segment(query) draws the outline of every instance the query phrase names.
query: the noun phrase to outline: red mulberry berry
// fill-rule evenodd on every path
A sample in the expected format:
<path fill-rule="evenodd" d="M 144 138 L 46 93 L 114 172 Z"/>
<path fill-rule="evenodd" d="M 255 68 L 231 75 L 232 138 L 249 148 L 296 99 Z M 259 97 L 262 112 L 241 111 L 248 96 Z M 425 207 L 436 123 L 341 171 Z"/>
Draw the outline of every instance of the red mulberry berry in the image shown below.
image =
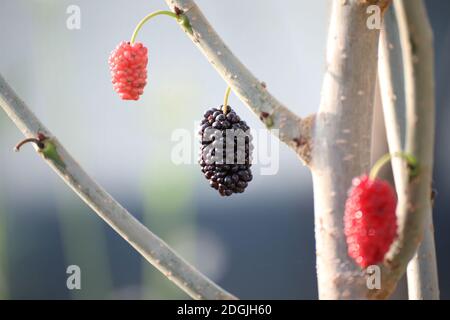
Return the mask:
<path fill-rule="evenodd" d="M 124 100 L 138 100 L 147 82 L 147 74 L 148 52 L 147 48 L 141 43 L 130 44 L 129 42 L 121 42 L 112 52 L 109 58 L 109 63 L 112 79 L 113 88 L 120 96 Z"/>
<path fill-rule="evenodd" d="M 382 262 L 385 255 L 396 236 L 397 232 L 396 207 L 397 200 L 395 192 L 388 182 L 378 179 L 370 179 L 367 175 L 363 175 L 352 180 L 352 187 L 349 191 L 345 207 L 344 221 L 346 240 L 348 248 L 348 253 L 355 261 L 359 265 L 363 268 Z"/>

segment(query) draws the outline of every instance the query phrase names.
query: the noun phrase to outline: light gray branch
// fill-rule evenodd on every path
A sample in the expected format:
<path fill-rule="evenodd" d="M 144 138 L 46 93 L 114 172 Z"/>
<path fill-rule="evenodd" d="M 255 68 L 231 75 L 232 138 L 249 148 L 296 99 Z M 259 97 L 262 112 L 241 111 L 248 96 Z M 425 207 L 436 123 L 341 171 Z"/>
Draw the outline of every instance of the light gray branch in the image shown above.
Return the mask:
<path fill-rule="evenodd" d="M 434 230 L 431 209 L 426 215 L 424 225 L 425 230 L 423 239 L 419 246 L 416 253 L 409 263 L 407 269 L 408 290 L 409 300 L 439 300 L 439 291 L 438 274 L 436 258 L 436 253 L 434 235 Z"/>
<path fill-rule="evenodd" d="M 167 277 L 194 299 L 235 299 L 235 297 L 222 289 L 198 271 L 183 259 L 164 242 L 150 231 L 125 209 L 88 175 L 49 131 L 43 125 L 15 93 L 0 74 L 0 105 L 9 117 L 26 137 L 36 137 L 38 133 L 42 133 L 49 138 L 54 145 L 65 167 L 56 164 L 48 159 L 44 159 L 70 188 L 92 209 L 147 260 Z"/>
<path fill-rule="evenodd" d="M 212 65 L 222 77 L 227 84 L 232 88 L 234 93 L 254 112 L 269 129 L 279 129 L 279 138 L 296 151 L 305 164 L 309 164 L 311 147 L 310 143 L 311 133 L 311 129 L 313 125 L 313 116 L 302 119 L 296 115 L 282 104 L 266 90 L 265 85 L 260 82 L 239 60 L 226 45 L 207 20 L 193 0 L 165 0 L 173 11 L 175 6 L 184 11 L 190 22 L 193 30 L 193 34 L 186 33 L 198 47 Z"/>
<path fill-rule="evenodd" d="M 389 152 L 389 145 L 387 136 L 387 132 L 384 120 L 382 97 L 381 96 L 381 90 L 379 85 L 380 79 L 377 83 L 374 106 L 374 117 L 372 135 L 371 167 L 382 157 Z M 390 295 L 389 299 L 396 300 L 408 300 L 407 279 L 405 275 L 397 284 L 396 290 Z M 378 177 L 385 180 L 395 186 L 395 181 L 392 168 L 392 165 L 385 165 L 380 171 L 377 176 Z M 379 61 L 381 58 L 379 50 Z M 383 29 L 381 31 L 382 34 Z"/>
<path fill-rule="evenodd" d="M 390 152 L 391 154 L 403 150 L 405 142 L 405 127 L 406 114 L 402 55 L 399 32 L 393 8 L 386 13 L 385 25 L 380 38 L 379 71 L 380 82 L 382 87 L 382 95 L 385 120 Z M 409 299 L 439 299 L 439 291 L 434 241 L 433 224 L 430 211 L 428 212 L 425 224 L 424 237 L 415 256 L 408 264 L 407 271 Z M 399 203 L 406 201 L 407 176 L 406 163 L 401 159 L 395 157 L 392 161 L 396 188 Z"/>
<path fill-rule="evenodd" d="M 403 67 L 399 35 L 395 17 L 394 9 L 393 7 L 386 11 L 383 29 L 380 34 L 379 57 L 378 67 L 379 81 L 381 95 L 386 129 L 389 148 L 389 152 L 393 154 L 404 150 L 406 127 L 405 123 L 406 119 Z M 391 161 L 393 171 L 396 190 L 399 202 L 405 201 L 406 196 L 407 178 L 407 166 L 405 161 L 395 156 Z"/>
<path fill-rule="evenodd" d="M 420 243 L 416 253 L 409 263 L 407 268 L 408 286 L 409 299 L 412 300 L 435 300 L 439 299 L 439 287 L 434 234 L 434 230 L 432 212 L 432 206 L 428 203 L 424 211 L 425 216 L 423 225 L 424 229 L 424 234 L 422 242 Z M 433 96 L 429 102 L 430 110 L 421 110 L 419 115 L 428 111 L 429 126 L 433 126 L 433 129 L 426 133 L 422 144 L 429 143 L 431 147 L 429 151 L 432 155 L 434 143 L 434 81 L 433 70 L 434 65 L 433 56 L 433 45 L 427 48 L 428 53 L 420 55 L 424 59 L 431 59 L 426 62 L 425 68 L 428 68 L 427 75 L 429 79 L 423 81 L 430 81 L 429 86 L 422 88 L 418 83 L 416 88 L 421 91 L 416 94 L 420 96 L 423 94 L 427 97 Z M 431 34 L 431 30 L 423 3 L 418 5 L 422 7 L 419 19 L 416 23 L 416 28 L 422 24 Z M 420 133 L 416 133 L 415 137 L 411 132 L 411 139 L 420 135 Z M 422 92 L 422 90 L 429 90 L 426 92 Z M 426 149 L 421 152 L 427 152 Z M 433 161 L 432 158 L 427 161 Z M 430 170 L 432 173 L 432 165 Z"/>
<path fill-rule="evenodd" d="M 393 162 L 396 185 L 399 198 L 397 212 L 399 224 L 399 237 L 386 259 L 387 265 L 383 270 L 381 290 L 372 293 L 372 297 L 385 299 L 394 289 L 397 282 L 405 272 L 409 261 L 412 259 L 423 237 L 424 225 L 428 228 L 419 256 L 411 263 L 408 281 L 410 299 L 426 298 L 431 299 L 439 298 L 431 213 L 431 181 L 433 162 L 434 134 L 434 92 L 432 32 L 422 0 L 394 1 L 398 27 L 398 32 L 390 16 L 387 21 L 387 32 L 383 33 L 381 40 L 380 78 L 383 88 L 383 102 L 391 152 L 402 149 L 402 129 L 399 120 L 402 115 L 397 100 L 391 97 L 402 97 L 402 82 L 400 73 L 403 58 L 406 107 L 406 132 L 405 151 L 415 156 L 418 160 L 420 167 L 419 175 L 408 181 L 406 169 L 400 162 Z M 402 57 L 399 56 L 399 38 L 402 50 Z"/>
<path fill-rule="evenodd" d="M 336 0 L 332 2 L 332 9 L 327 48 L 327 70 L 324 79 L 320 109 L 315 122 L 315 130 L 313 138 L 313 154 L 311 166 L 314 186 L 316 259 L 319 294 L 319 299 L 366 299 L 368 289 L 364 273 L 348 256 L 343 221 L 345 200 L 353 178 L 368 172 L 370 164 L 371 131 L 374 96 L 377 76 L 377 61 L 379 29 L 369 29 L 367 25 L 368 14 L 367 9 L 370 4 L 378 4 L 384 9 L 388 2 L 383 1 Z"/>

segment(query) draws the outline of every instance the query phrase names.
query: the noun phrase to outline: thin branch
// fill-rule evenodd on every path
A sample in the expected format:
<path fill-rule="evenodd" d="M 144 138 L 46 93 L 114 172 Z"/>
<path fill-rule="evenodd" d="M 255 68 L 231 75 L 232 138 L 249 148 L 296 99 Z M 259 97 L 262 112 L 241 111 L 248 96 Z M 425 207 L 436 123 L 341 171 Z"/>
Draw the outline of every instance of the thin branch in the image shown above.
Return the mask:
<path fill-rule="evenodd" d="M 344 209 L 348 189 L 353 178 L 369 171 L 372 118 L 377 71 L 377 59 L 379 32 L 377 28 L 369 29 L 367 23 L 369 15 L 367 11 L 369 5 L 378 4 L 384 8 L 389 3 L 383 2 L 354 0 L 342 1 L 335 0 L 332 4 L 332 11 L 327 44 L 327 71 L 324 78 L 320 109 L 316 118 L 313 145 L 312 170 L 314 186 L 316 257 L 319 299 L 365 299 L 368 291 L 364 272 L 348 257 L 343 221 Z"/>
<path fill-rule="evenodd" d="M 398 26 L 393 8 L 386 13 L 385 24 L 380 37 L 379 66 L 379 74 L 382 91 L 383 106 L 390 153 L 394 153 L 403 150 L 405 142 L 405 127 L 406 114 L 402 56 Z M 424 237 L 416 254 L 408 265 L 407 271 L 409 299 L 439 299 L 439 291 L 433 229 L 433 222 L 429 211 L 425 223 Z M 406 201 L 407 176 L 407 168 L 404 160 L 392 158 L 395 183 L 399 203 Z"/>
<path fill-rule="evenodd" d="M 403 66 L 398 29 L 396 23 L 394 10 L 393 7 L 386 12 L 383 29 L 380 36 L 379 55 L 378 67 L 379 81 L 386 129 L 389 148 L 389 152 L 393 154 L 397 152 L 403 151 L 405 142 L 405 123 L 406 119 L 405 100 L 403 72 Z M 407 178 L 407 169 L 406 162 L 402 159 L 394 156 L 391 160 L 393 171 L 396 190 L 399 202 L 403 202 L 406 196 Z"/>
<path fill-rule="evenodd" d="M 423 239 L 419 246 L 416 253 L 409 263 L 407 269 L 408 290 L 409 300 L 439 300 L 439 289 L 438 274 L 436 258 L 436 253 L 434 235 L 434 230 L 432 216 L 432 212 L 431 210 L 426 213 L 424 225 L 425 230 Z"/>
<path fill-rule="evenodd" d="M 235 297 L 222 289 L 198 271 L 183 259 L 165 243 L 143 225 L 88 175 L 57 140 L 36 117 L 10 87 L 0 74 L 0 105 L 9 117 L 26 137 L 36 137 L 39 133 L 45 135 L 55 148 L 62 163 L 56 162 L 50 158 L 43 156 L 43 158 L 69 187 L 92 209 L 147 260 L 180 288 L 195 299 L 235 299 Z"/>
<path fill-rule="evenodd" d="M 432 204 L 425 209 L 424 234 L 423 239 L 419 246 L 415 255 L 409 263 L 407 268 L 408 286 L 409 300 L 415 300 L 423 299 L 430 300 L 439 300 L 439 286 L 435 244 L 434 235 L 434 230 L 432 212 Z M 432 124 L 430 123 L 434 128 L 434 100 L 430 100 L 433 104 L 429 116 L 432 117 Z M 433 73 L 434 64 L 433 59 L 433 52 L 427 54 L 431 59 L 429 67 Z M 434 130 L 430 130 L 429 135 L 431 146 L 434 146 Z M 422 18 L 427 27 L 431 33 L 431 30 L 426 14 Z M 434 76 L 427 75 L 430 76 L 430 84 L 434 87 L 433 82 Z M 434 88 L 426 94 L 434 96 Z M 433 46 L 428 47 L 432 50 Z M 423 94 L 419 91 L 418 95 Z"/>
<path fill-rule="evenodd" d="M 385 118 L 383 112 L 383 107 L 380 84 L 380 76 L 379 76 L 376 90 L 374 108 L 374 118 L 372 136 L 371 166 L 373 166 L 380 158 L 391 152 L 390 152 L 388 138 L 389 131 L 386 130 Z M 399 282 L 398 281 L 396 290 L 390 295 L 389 299 L 396 300 L 408 300 L 408 294 L 407 279 L 405 275 Z M 387 163 L 380 171 L 378 177 L 389 182 L 393 185 L 395 185 L 395 179 L 393 172 L 392 160 L 398 157 L 391 157 L 389 166 Z M 381 54 L 379 50 L 379 59 L 378 64 L 380 64 Z M 377 120 L 382 123 L 378 123 L 378 131 L 377 128 Z M 404 165 L 404 160 L 399 164 Z M 388 19 L 388 11 L 385 18 Z M 380 31 L 383 33 L 384 29 Z M 380 145 L 382 142 L 382 148 Z M 381 46 L 380 42 L 379 46 Z M 379 69 L 378 73 L 380 73 Z"/>
<path fill-rule="evenodd" d="M 416 157 L 420 166 L 418 175 L 407 182 L 405 170 L 398 164 L 395 168 L 398 181 L 399 199 L 397 210 L 397 214 L 399 221 L 399 236 L 388 255 L 386 260 L 387 266 L 383 270 L 381 290 L 371 293 L 371 297 L 378 298 L 385 298 L 394 290 L 397 282 L 405 272 L 409 261 L 413 258 L 419 245 L 423 238 L 425 223 L 431 224 L 431 185 L 433 161 L 434 135 L 434 79 L 433 70 L 434 66 L 432 32 L 428 20 L 423 0 L 394 1 L 403 59 L 406 108 L 406 133 L 405 150 Z M 408 284 L 415 288 L 409 288 L 410 298 L 425 298 L 434 299 L 438 297 L 437 274 L 432 233 L 428 233 L 423 250 L 431 250 L 424 253 L 414 265 L 420 269 L 414 278 L 408 279 Z M 385 113 L 391 123 L 397 116 L 391 108 L 396 107 L 388 96 L 400 91 L 399 85 L 396 81 L 398 76 L 393 75 L 398 71 L 399 57 L 389 49 L 390 44 L 398 43 L 395 39 L 395 30 L 391 27 L 382 38 L 382 50 L 383 58 L 380 73 L 383 80 L 387 81 L 385 95 L 386 108 Z M 396 138 L 392 137 L 392 148 L 401 148 L 401 134 L 397 125 L 391 125 L 391 134 L 397 134 Z M 393 63 L 389 68 L 388 63 Z"/>
<path fill-rule="evenodd" d="M 182 10 L 189 19 L 193 31 L 192 35 L 188 34 L 208 60 L 240 99 L 258 116 L 268 129 L 279 129 L 279 138 L 296 151 L 305 164 L 310 163 L 311 139 L 311 129 L 313 125 L 314 116 L 310 116 L 306 118 L 302 119 L 289 110 L 267 91 L 264 84 L 255 77 L 237 58 L 226 45 L 215 31 L 197 6 L 193 0 L 165 0 L 172 9 L 176 7 Z"/>

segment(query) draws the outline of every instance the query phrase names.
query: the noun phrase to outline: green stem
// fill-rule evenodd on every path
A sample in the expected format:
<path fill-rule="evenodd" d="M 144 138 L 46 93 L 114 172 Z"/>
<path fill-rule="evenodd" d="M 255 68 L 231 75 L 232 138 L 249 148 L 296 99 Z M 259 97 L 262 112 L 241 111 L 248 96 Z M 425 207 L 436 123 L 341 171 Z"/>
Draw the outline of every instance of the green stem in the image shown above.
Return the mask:
<path fill-rule="evenodd" d="M 226 114 L 228 110 L 227 105 L 228 107 L 228 99 L 231 91 L 231 87 L 228 86 L 226 90 L 224 98 L 224 102 L 222 108 L 223 113 Z"/>
<path fill-rule="evenodd" d="M 138 33 L 144 24 L 150 20 L 151 19 L 159 15 L 164 15 L 169 16 L 176 19 L 178 22 L 179 20 L 179 15 L 176 14 L 176 13 L 169 11 L 157 11 L 152 13 L 151 13 L 143 18 L 138 24 L 135 29 L 132 35 L 130 42 L 132 44 L 134 43 Z"/>
<path fill-rule="evenodd" d="M 383 156 L 375 163 L 370 172 L 369 177 L 372 180 L 376 179 L 377 176 L 382 167 L 387 163 L 394 157 L 399 157 L 405 160 L 410 168 L 410 176 L 412 176 L 416 175 L 417 168 L 418 166 L 417 159 L 413 156 L 407 153 L 403 152 L 397 152 L 393 154 L 386 154 Z"/>

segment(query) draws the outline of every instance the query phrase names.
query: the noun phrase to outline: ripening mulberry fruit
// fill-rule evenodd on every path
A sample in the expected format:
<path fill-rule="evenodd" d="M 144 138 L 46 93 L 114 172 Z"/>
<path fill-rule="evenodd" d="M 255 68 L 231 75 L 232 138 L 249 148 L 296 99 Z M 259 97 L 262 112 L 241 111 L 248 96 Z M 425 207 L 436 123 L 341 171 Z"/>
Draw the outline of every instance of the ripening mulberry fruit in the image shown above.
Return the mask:
<path fill-rule="evenodd" d="M 209 180 L 211 187 L 217 190 L 223 196 L 229 196 L 235 193 L 242 193 L 246 188 L 253 177 L 251 170 L 251 154 L 253 149 L 252 138 L 250 134 L 248 125 L 228 106 L 225 115 L 221 107 L 208 110 L 204 113 L 199 134 L 201 137 L 201 151 L 199 159 L 199 163 L 205 178 Z"/>
<path fill-rule="evenodd" d="M 396 206 L 397 200 L 395 192 L 389 183 L 380 179 L 370 179 L 366 174 L 353 179 L 352 187 L 349 191 L 345 207 L 344 224 L 349 256 L 353 258 L 357 264 L 364 268 L 382 262 L 385 256 L 397 234 Z"/>
<path fill-rule="evenodd" d="M 112 52 L 109 58 L 109 63 L 111 74 L 113 87 L 123 100 L 138 100 L 147 82 L 147 74 L 148 52 L 147 48 L 141 43 L 137 43 L 121 42 Z"/>

